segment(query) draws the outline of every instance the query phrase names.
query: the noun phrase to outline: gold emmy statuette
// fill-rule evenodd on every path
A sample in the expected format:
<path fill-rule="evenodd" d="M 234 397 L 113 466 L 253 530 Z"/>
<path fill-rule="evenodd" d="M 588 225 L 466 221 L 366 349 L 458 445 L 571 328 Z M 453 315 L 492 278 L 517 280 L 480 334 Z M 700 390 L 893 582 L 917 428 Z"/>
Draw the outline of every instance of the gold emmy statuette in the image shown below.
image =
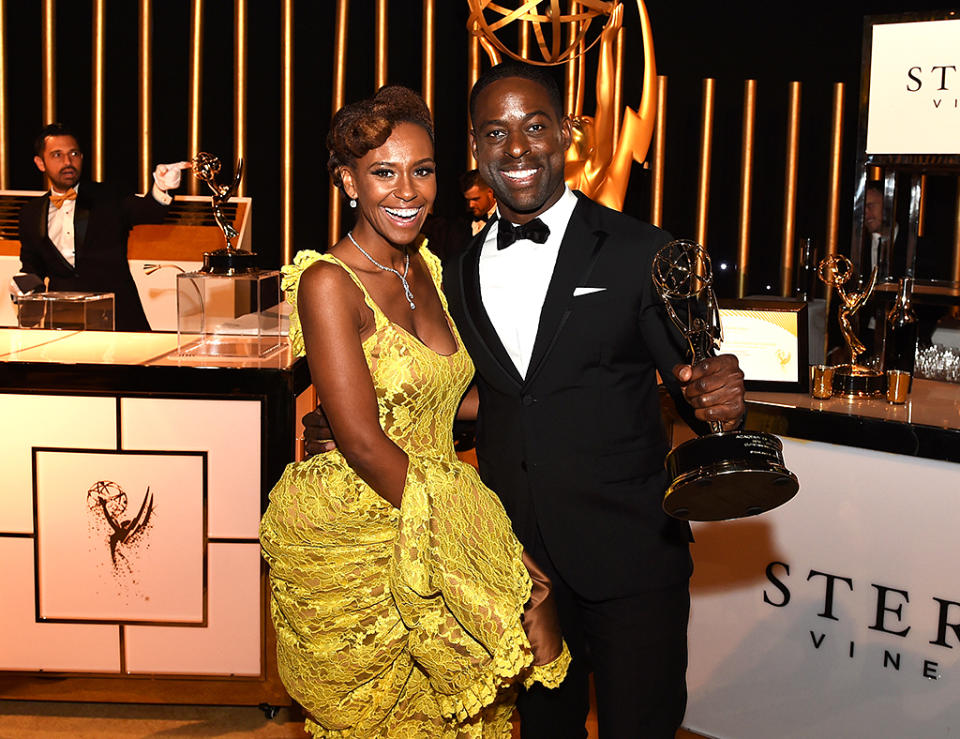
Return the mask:
<path fill-rule="evenodd" d="M 238 160 L 233 182 L 229 184 L 221 184 L 216 181 L 221 168 L 221 161 L 217 156 L 204 152 L 199 152 L 192 161 L 193 174 L 196 178 L 206 183 L 212 194 L 211 202 L 214 218 L 225 239 L 225 247 L 211 252 L 204 252 L 204 265 L 201 271 L 206 273 L 232 275 L 257 271 L 255 254 L 234 246 L 233 241 L 239 234 L 223 212 L 223 207 L 236 193 L 242 177 L 243 159 Z"/>
<path fill-rule="evenodd" d="M 794 497 L 800 487 L 797 477 L 784 466 L 781 440 L 772 434 L 756 431 L 723 431 L 721 422 L 711 422 L 711 433 L 679 445 L 667 455 L 666 465 L 671 481 L 663 500 L 663 509 L 670 515 L 680 519 L 700 521 L 735 519 L 759 514 L 781 505 Z M 675 240 L 662 247 L 654 257 L 652 281 L 665 305 L 667 314 L 689 344 L 691 364 L 697 364 L 713 355 L 722 338 L 719 310 L 712 286 L 712 266 L 706 250 L 694 241 Z"/>
<path fill-rule="evenodd" d="M 877 267 L 873 268 L 867 286 L 858 292 L 846 290 L 845 285 L 853 278 L 853 266 L 850 260 L 842 255 L 832 255 L 821 261 L 818 267 L 818 277 L 829 287 L 835 287 L 841 300 L 838 312 L 840 328 L 848 348 L 849 363 L 836 366 L 833 377 L 833 393 L 850 398 L 863 397 L 884 397 L 886 388 L 885 375 L 880 371 L 857 363 L 858 358 L 865 350 L 865 346 L 854 333 L 851 319 L 871 296 L 877 282 Z"/>

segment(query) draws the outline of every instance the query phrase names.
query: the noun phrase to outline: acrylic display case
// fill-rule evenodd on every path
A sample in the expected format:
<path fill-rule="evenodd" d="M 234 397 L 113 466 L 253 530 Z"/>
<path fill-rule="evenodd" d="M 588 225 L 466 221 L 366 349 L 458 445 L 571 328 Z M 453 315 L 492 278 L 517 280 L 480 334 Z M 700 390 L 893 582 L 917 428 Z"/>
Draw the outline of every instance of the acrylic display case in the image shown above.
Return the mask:
<path fill-rule="evenodd" d="M 266 357 L 281 348 L 281 321 L 280 272 L 261 270 L 241 274 L 225 275 L 200 272 L 183 273 L 177 276 L 178 343 L 179 355 L 186 356 L 231 357 Z"/>
<path fill-rule="evenodd" d="M 74 330 L 101 330 L 112 331 L 115 327 L 115 296 L 111 291 L 102 293 L 49 291 L 15 297 L 18 324 L 19 328 L 59 329 Z"/>

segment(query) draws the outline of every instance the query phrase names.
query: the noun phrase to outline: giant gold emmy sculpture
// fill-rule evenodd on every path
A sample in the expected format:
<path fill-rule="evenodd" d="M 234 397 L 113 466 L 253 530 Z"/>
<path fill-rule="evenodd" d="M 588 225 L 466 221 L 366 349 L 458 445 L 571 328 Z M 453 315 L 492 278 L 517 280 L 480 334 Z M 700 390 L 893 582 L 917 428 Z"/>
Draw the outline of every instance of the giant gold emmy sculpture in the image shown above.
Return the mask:
<path fill-rule="evenodd" d="M 243 159 L 238 160 L 233 181 L 228 184 L 218 184 L 217 177 L 221 169 L 221 161 L 217 156 L 204 152 L 199 152 L 192 161 L 193 174 L 196 178 L 206 183 L 212 194 L 211 205 L 216 223 L 222 232 L 225 240 L 225 247 L 211 252 L 204 252 L 204 265 L 201 271 L 206 273 L 230 275 L 256 271 L 256 255 L 248 251 L 235 247 L 232 241 L 240 235 L 223 213 L 223 207 L 237 191 L 243 174 Z"/>
<path fill-rule="evenodd" d="M 617 62 L 614 47 L 623 22 L 623 3 L 602 0 L 579 0 L 568 13 L 561 12 L 559 0 L 517 0 L 512 8 L 492 0 L 468 0 L 471 12 L 467 27 L 478 36 L 493 65 L 500 62 L 500 53 L 538 65 L 573 64 L 577 57 L 599 43 L 600 60 L 596 82 L 597 109 L 593 116 L 585 115 L 579 110 L 568 110 L 574 129 L 574 141 L 567 154 L 565 178 L 569 186 L 614 209 L 621 210 L 628 183 L 632 161 L 643 163 L 649 148 L 656 116 L 656 69 L 650 21 L 643 0 L 637 0 L 643 38 L 644 58 L 643 89 L 639 112 L 625 106 L 620 131 L 616 130 L 617 82 Z M 528 24 L 542 59 L 524 58 L 504 44 L 500 30 L 514 23 Z M 606 17 L 601 33 L 591 40 L 589 30 L 594 21 Z M 579 79 L 576 86 L 581 88 L 587 81 Z M 565 30 L 570 41 L 562 43 Z"/>
<path fill-rule="evenodd" d="M 776 436 L 760 431 L 723 431 L 721 422 L 711 422 L 711 433 L 678 445 L 667 455 L 666 464 L 671 482 L 664 496 L 663 507 L 668 514 L 681 519 L 702 521 L 733 519 L 762 513 L 789 501 L 799 490 L 798 478 L 785 467 L 781 442 Z M 717 302 L 714 294 L 711 262 L 705 249 L 693 241 L 675 240 L 662 247 L 655 256 L 652 279 L 669 316 L 689 344 L 691 364 L 698 364 L 714 354 L 723 337 Z"/>
<path fill-rule="evenodd" d="M 878 267 L 874 267 L 867 285 L 859 291 L 848 291 L 845 286 L 853 277 L 853 266 L 850 260 L 842 255 L 832 255 L 821 261 L 818 267 L 818 277 L 829 287 L 835 287 L 841 300 L 838 312 L 839 324 L 848 349 L 849 363 L 835 367 L 833 378 L 833 388 L 835 393 L 849 397 L 879 397 L 885 394 L 885 376 L 881 371 L 858 364 L 858 358 L 865 350 L 865 346 L 854 333 L 851 319 L 872 295 L 877 281 Z"/>

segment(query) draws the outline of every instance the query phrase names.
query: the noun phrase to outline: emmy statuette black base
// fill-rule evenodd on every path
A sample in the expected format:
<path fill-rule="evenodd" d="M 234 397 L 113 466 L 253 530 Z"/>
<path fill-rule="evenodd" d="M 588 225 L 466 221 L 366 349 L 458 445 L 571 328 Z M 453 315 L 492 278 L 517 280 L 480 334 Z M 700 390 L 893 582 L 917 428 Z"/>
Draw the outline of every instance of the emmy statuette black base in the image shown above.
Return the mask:
<path fill-rule="evenodd" d="M 867 367 L 847 364 L 838 366 L 834 369 L 833 382 L 833 390 L 835 395 L 843 396 L 848 398 L 869 397 L 884 397 L 886 392 L 886 378 L 883 372 Z"/>
<path fill-rule="evenodd" d="M 201 272 L 220 275 L 229 275 L 244 274 L 257 271 L 256 260 L 256 254 L 245 250 L 223 248 L 210 252 L 205 252 Z"/>
<path fill-rule="evenodd" d="M 776 436 L 756 431 L 735 431 L 708 435 L 685 442 L 671 451 L 666 458 L 667 471 L 672 481 L 664 497 L 663 508 L 666 513 L 681 520 L 702 521 L 727 520 L 757 515 L 777 507 L 793 498 L 799 488 L 798 478 L 785 467 L 782 454 L 782 443 Z"/>

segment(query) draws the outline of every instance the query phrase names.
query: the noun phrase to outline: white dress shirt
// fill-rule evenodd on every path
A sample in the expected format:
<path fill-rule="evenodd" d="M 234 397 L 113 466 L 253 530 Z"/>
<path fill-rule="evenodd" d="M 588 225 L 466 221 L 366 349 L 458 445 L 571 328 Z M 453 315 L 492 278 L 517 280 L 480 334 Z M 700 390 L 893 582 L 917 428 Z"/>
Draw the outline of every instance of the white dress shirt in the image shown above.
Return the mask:
<path fill-rule="evenodd" d="M 527 372 L 545 298 L 553 273 L 561 243 L 570 218 L 577 203 L 577 197 L 566 187 L 561 198 L 539 217 L 551 230 L 545 243 L 537 244 L 524 238 L 502 250 L 497 250 L 497 235 L 504 216 L 498 213 L 498 221 L 488 231 L 479 259 L 479 275 L 482 301 L 492 324 L 522 378 Z"/>
<path fill-rule="evenodd" d="M 59 209 L 51 201 L 48 205 L 47 229 L 49 238 L 70 265 L 75 267 L 75 230 L 74 225 L 76 206 L 76 199 L 72 200 L 65 200 Z M 64 194 L 52 189 L 51 194 Z M 74 189 L 79 192 L 79 184 Z"/>
<path fill-rule="evenodd" d="M 471 222 L 471 235 L 475 236 L 486 227 L 486 225 L 497 211 L 497 207 L 495 203 L 488 211 L 483 219 L 476 219 Z"/>

